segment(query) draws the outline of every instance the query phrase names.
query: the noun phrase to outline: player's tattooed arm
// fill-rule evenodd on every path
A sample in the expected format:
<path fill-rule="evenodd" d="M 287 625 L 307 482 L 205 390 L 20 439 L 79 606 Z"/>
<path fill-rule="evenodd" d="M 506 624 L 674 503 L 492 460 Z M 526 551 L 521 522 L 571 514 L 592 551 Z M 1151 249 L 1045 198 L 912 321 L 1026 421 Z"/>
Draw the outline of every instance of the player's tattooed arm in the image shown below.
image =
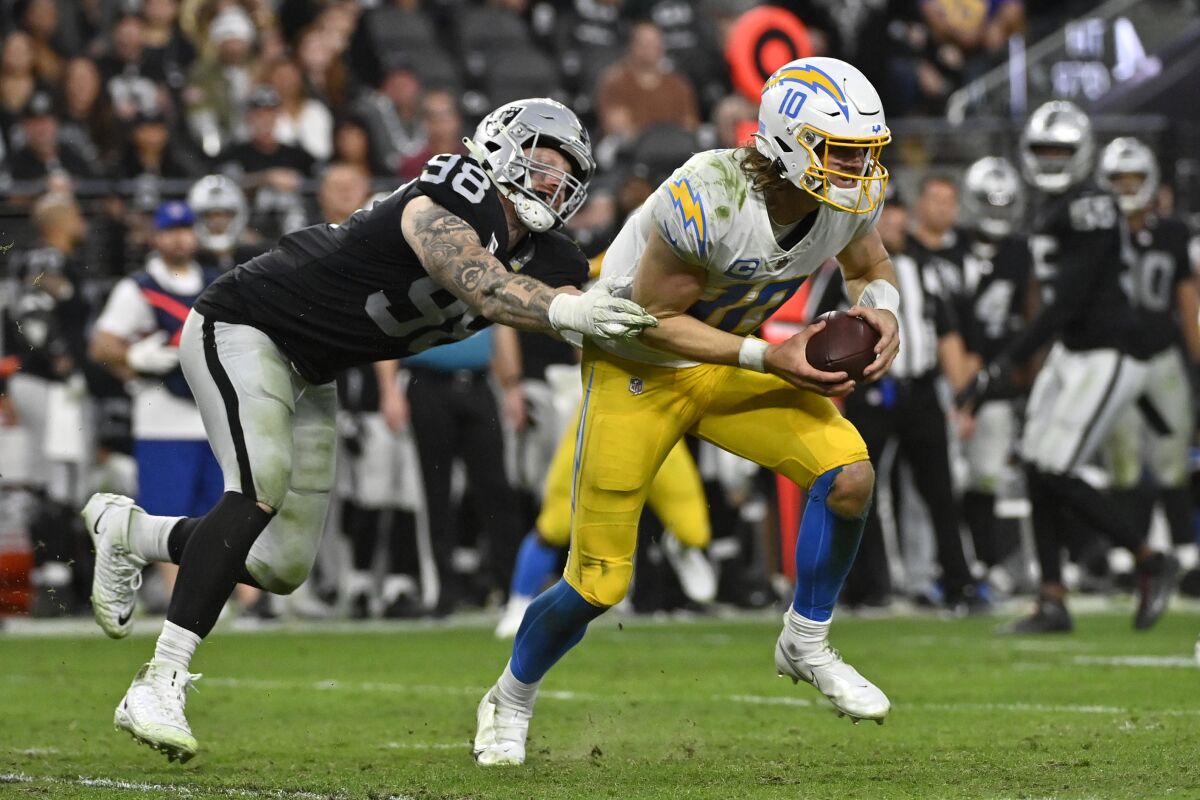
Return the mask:
<path fill-rule="evenodd" d="M 408 204 L 402 216 L 402 232 L 429 274 L 441 285 L 493 321 L 528 330 L 551 331 L 548 310 L 553 297 L 560 293 L 579 293 L 572 287 L 555 289 L 533 278 L 509 272 L 498 259 L 483 246 L 475 230 L 463 220 L 428 198 L 420 197 Z"/>
<path fill-rule="evenodd" d="M 401 221 L 403 235 L 433 279 L 492 321 L 526 330 L 546 332 L 573 332 L 597 339 L 630 338 L 658 322 L 634 302 L 615 296 L 618 287 L 610 280 L 600 280 L 584 294 L 573 287 L 553 288 L 531 277 L 509 272 L 499 260 L 482 245 L 476 232 L 460 218 L 425 197 L 415 199 L 405 207 Z"/>

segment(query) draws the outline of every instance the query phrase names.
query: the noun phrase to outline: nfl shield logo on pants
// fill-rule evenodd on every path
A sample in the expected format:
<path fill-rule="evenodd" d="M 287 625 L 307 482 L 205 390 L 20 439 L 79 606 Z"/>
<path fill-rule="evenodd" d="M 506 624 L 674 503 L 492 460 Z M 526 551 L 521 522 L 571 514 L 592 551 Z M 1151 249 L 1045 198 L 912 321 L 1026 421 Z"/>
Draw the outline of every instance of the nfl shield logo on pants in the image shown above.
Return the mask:
<path fill-rule="evenodd" d="M 631 376 L 629 382 L 629 392 L 633 395 L 639 395 L 643 393 L 644 386 L 642 379 L 638 377 Z"/>

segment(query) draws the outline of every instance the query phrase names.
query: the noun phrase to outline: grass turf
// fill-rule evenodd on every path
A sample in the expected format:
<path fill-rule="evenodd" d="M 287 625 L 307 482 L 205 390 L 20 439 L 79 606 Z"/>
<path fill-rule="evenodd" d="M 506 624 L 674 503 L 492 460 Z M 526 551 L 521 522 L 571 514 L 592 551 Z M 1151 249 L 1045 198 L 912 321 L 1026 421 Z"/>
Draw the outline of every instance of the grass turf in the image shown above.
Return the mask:
<path fill-rule="evenodd" d="M 993 635 L 994 619 L 938 620 L 930 618 L 838 619 L 833 640 L 851 662 L 888 692 L 895 706 L 886 726 L 839 720 L 813 688 L 775 677 L 771 653 L 778 626 L 774 616 L 684 623 L 602 618 L 545 682 L 531 733 L 528 764 L 520 769 L 480 769 L 468 755 L 476 702 L 504 664 L 509 649 L 484 627 L 300 628 L 252 634 L 219 631 L 203 645 L 193 666 L 207 674 L 189 700 L 189 717 L 202 752 L 182 768 L 110 727 L 113 707 L 153 643 L 148 634 L 116 643 L 95 635 L 66 638 L 0 636 L 0 797 L 69 797 L 496 798 L 1200 798 L 1200 671 L 1190 661 L 1200 616 L 1175 612 L 1150 633 L 1132 633 L 1127 614 L 1080 615 L 1075 635 L 1011 640 Z"/>

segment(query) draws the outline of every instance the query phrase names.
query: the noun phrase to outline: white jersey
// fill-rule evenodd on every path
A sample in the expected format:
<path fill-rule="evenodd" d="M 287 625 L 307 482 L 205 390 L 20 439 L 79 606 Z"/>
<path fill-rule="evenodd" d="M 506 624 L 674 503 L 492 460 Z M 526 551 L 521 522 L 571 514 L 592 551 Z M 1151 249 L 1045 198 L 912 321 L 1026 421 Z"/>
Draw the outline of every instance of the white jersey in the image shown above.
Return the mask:
<path fill-rule="evenodd" d="M 754 191 L 741 169 L 737 150 L 723 149 L 697 153 L 675 172 L 626 222 L 603 259 L 602 276 L 634 276 L 650 235 L 654 228 L 680 259 L 707 271 L 706 291 L 687 313 L 709 325 L 737 335 L 749 335 L 790 298 L 811 273 L 873 227 L 883 204 L 867 215 L 856 215 L 821 205 L 811 229 L 790 250 L 783 250 L 777 242 L 762 192 Z M 635 341 L 597 341 L 598 345 L 622 358 L 672 367 L 691 367 L 697 363 Z"/>

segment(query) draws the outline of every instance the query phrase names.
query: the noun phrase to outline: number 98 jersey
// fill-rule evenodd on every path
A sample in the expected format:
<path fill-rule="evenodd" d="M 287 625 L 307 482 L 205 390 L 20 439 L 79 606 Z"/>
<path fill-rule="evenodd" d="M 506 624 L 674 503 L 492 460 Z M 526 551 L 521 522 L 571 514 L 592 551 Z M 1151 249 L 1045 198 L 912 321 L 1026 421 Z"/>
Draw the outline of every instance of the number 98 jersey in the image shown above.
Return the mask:
<path fill-rule="evenodd" d="M 308 382 L 327 383 L 340 371 L 359 364 L 404 357 L 441 344 L 465 338 L 491 323 L 431 278 L 401 232 L 401 214 L 415 197 L 426 196 L 473 227 L 483 245 L 507 265 L 510 246 L 506 220 L 499 194 L 479 164 L 467 156 L 444 154 L 431 157 L 420 176 L 368 208 L 360 209 L 342 224 L 319 224 L 285 235 L 273 250 L 239 266 L 212 284 L 197 301 L 195 308 L 209 319 L 252 326 L 268 334 Z M 568 277 L 579 264 L 563 258 L 555 263 L 534 257 L 521 271 L 557 287 L 578 282 Z M 586 258 L 572 246 L 585 271 Z M 566 237 L 552 232 L 537 237 Z"/>

